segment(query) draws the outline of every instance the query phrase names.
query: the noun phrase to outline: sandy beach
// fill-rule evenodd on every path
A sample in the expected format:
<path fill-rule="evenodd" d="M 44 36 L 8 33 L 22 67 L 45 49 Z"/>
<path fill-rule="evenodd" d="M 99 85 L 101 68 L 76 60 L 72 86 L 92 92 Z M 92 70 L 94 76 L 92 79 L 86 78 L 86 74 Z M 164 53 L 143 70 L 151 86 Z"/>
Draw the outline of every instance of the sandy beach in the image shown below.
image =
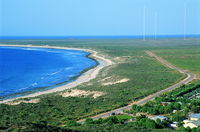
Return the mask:
<path fill-rule="evenodd" d="M 91 53 L 90 57 L 98 61 L 99 63 L 99 65 L 98 65 L 92 69 L 91 69 L 87 71 L 81 75 L 74 81 L 70 83 L 60 86 L 47 90 L 43 91 L 39 91 L 35 93 L 29 94 L 24 96 L 13 98 L 0 101 L 0 103 L 5 103 L 11 101 L 13 101 L 17 99 L 27 98 L 34 97 L 41 95 L 57 92 L 58 92 L 73 88 L 81 84 L 89 81 L 95 78 L 101 69 L 108 66 L 113 64 L 113 62 L 112 61 L 101 56 L 97 55 L 97 52 L 93 50 L 88 49 L 74 48 L 61 47 L 53 46 L 47 46 L 49 45 L 42 46 L 24 45 L 12 45 L 0 44 L 0 46 L 8 46 L 21 47 L 44 48 L 59 49 L 63 49 L 80 50 L 85 51 Z"/>

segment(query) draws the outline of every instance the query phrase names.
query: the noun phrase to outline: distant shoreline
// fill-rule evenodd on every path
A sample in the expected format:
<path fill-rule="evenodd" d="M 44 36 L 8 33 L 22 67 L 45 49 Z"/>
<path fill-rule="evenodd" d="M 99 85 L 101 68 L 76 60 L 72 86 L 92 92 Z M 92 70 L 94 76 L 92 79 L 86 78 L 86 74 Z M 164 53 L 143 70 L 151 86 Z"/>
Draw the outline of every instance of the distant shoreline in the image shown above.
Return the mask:
<path fill-rule="evenodd" d="M 26 95 L 9 99 L 7 99 L 0 101 L 0 104 L 16 100 L 17 99 L 27 98 L 34 97 L 46 94 L 63 91 L 69 89 L 73 88 L 81 84 L 89 81 L 95 78 L 101 69 L 105 67 L 113 64 L 114 63 L 110 60 L 100 56 L 98 56 L 96 51 L 88 49 L 74 48 L 63 47 L 55 46 L 50 46 L 46 45 L 44 46 L 26 45 L 14 45 L 0 44 L 0 46 L 21 47 L 38 48 L 42 48 L 59 49 L 64 49 L 79 50 L 91 53 L 89 57 L 96 60 L 96 61 L 100 64 L 95 67 L 83 73 L 74 81 L 70 83 L 60 86 L 50 89 L 44 91 L 40 91 Z"/>
<path fill-rule="evenodd" d="M 92 36 L 2 36 L 1 35 L 0 40 L 9 40 L 9 39 L 13 40 L 17 39 L 16 40 L 20 39 L 19 40 L 23 39 L 27 40 L 25 39 L 118 39 L 116 38 L 123 39 L 141 39 L 145 36 L 141 35 L 96 35 Z M 157 35 L 156 37 L 159 38 L 165 39 L 166 38 L 185 38 L 183 37 L 192 38 L 199 38 L 200 36 L 200 34 L 186 34 L 188 35 L 180 34 L 174 35 L 166 34 L 164 35 Z M 146 35 L 145 37 L 150 39 L 154 39 L 155 35 L 151 34 L 153 35 Z"/>

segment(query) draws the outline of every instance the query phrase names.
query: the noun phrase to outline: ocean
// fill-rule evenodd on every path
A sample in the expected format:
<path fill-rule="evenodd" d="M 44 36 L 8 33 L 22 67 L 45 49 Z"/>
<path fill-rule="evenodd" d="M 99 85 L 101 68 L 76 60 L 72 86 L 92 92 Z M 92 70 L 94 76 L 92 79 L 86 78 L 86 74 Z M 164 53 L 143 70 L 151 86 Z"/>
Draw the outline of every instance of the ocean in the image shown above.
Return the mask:
<path fill-rule="evenodd" d="M 0 47 L 0 100 L 8 98 L 21 96 L 25 94 L 36 92 L 40 90 L 44 90 L 68 83 L 76 79 L 77 76 L 81 75 L 82 72 L 97 65 L 96 61 L 88 57 L 89 53 L 84 51 L 76 50 L 54 49 L 42 48 L 12 47 Z"/>

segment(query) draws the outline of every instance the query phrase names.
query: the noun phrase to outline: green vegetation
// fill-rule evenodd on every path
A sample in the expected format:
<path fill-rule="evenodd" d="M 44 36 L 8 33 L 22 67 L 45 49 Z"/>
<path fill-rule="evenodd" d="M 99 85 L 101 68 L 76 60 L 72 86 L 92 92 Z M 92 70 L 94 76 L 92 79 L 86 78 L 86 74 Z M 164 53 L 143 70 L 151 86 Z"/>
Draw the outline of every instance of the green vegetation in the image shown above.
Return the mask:
<path fill-rule="evenodd" d="M 172 63 L 178 67 L 179 67 L 183 69 L 189 70 L 193 72 L 198 75 L 199 78 L 200 76 L 200 47 L 196 46 L 197 47 L 184 47 L 176 49 L 174 49 L 156 50 L 156 53 L 160 56 L 161 56 L 168 61 Z"/>
<path fill-rule="evenodd" d="M 170 92 L 165 94 L 160 97 L 158 97 L 153 101 L 148 102 L 148 103 L 143 106 L 141 106 L 133 105 L 132 110 L 130 110 L 134 113 L 141 112 L 152 115 L 164 114 L 169 118 L 171 122 L 174 121 L 178 122 L 179 129 L 185 131 L 197 131 L 197 129 L 192 129 L 194 130 L 189 129 L 185 129 L 181 128 L 181 127 L 183 123 L 182 121 L 188 118 L 188 114 L 191 113 L 200 113 L 200 98 L 194 98 L 188 99 L 188 96 L 184 96 L 200 88 L 200 82 L 198 81 L 194 84 L 184 85 Z"/>
<path fill-rule="evenodd" d="M 112 130 L 115 128 L 116 127 L 120 126 L 119 130 L 124 130 L 125 128 L 129 128 L 128 130 L 136 131 L 138 130 L 143 131 L 141 130 L 152 131 L 156 129 L 157 129 L 161 130 L 162 128 L 164 132 L 168 127 L 169 129 L 169 124 L 175 121 L 178 122 L 178 127 L 177 131 L 195 132 L 199 131 L 199 128 L 195 128 L 191 129 L 182 127 L 183 123 L 182 121 L 186 119 L 187 119 L 189 111 L 190 112 L 195 113 L 199 113 L 200 111 L 200 99 L 196 98 L 188 100 L 189 99 L 183 95 L 186 95 L 192 92 L 200 87 L 200 82 L 196 80 L 196 82 L 188 85 L 184 85 L 170 92 L 165 94 L 160 97 L 157 97 L 154 101 L 150 101 L 146 104 L 143 106 L 134 105 L 132 106 L 132 110 L 128 111 L 127 110 L 127 115 L 118 115 L 109 117 L 105 119 L 92 120 L 91 118 L 86 119 L 85 123 L 81 125 L 74 124 L 76 125 L 70 127 L 74 128 L 81 130 L 80 128 L 82 128 L 82 130 L 86 129 L 91 128 L 91 125 L 97 130 L 103 126 L 106 128 L 109 128 L 107 131 Z M 155 121 L 148 118 L 143 114 L 150 115 L 154 115 L 165 114 L 165 116 L 169 118 L 168 119 L 161 121 L 162 120 L 158 119 Z M 139 116 L 133 116 L 139 113 L 137 112 L 144 113 Z M 111 126 L 111 124 L 114 128 L 109 127 L 107 126 Z M 130 113 L 134 113 L 131 116 Z M 105 131 L 107 130 L 106 129 L 102 129 Z"/>
<path fill-rule="evenodd" d="M 188 113 L 190 112 L 194 113 L 196 112 L 200 112 L 200 99 L 193 99 L 189 100 L 183 96 L 191 92 L 200 87 L 200 82 L 196 80 L 195 84 L 193 83 L 188 85 L 184 85 L 170 92 L 165 94 L 160 97 L 157 97 L 154 101 L 150 101 L 146 104 L 144 106 L 140 106 L 134 105 L 133 106 L 131 111 L 127 111 L 127 115 L 116 115 L 108 117 L 109 118 L 94 120 L 88 117 L 85 121 L 84 124 L 78 124 L 75 122 L 71 123 L 74 125 L 70 125 L 70 129 L 75 130 L 98 131 L 154 131 L 167 131 L 188 132 L 199 132 L 200 128 L 195 128 L 191 129 L 182 127 L 183 123 L 182 121 L 188 117 Z M 149 114 L 151 115 L 160 114 L 165 114 L 165 116 L 169 118 L 165 120 L 160 121 L 162 120 L 159 119 L 155 120 L 155 121 L 148 118 Z M 179 128 L 175 130 L 169 128 L 169 124 L 175 121 L 179 123 L 177 124 Z M 140 112 L 140 116 L 134 116 L 139 112 Z M 158 113 L 152 113 L 152 111 L 156 111 Z M 133 115 L 131 114 L 129 113 L 133 113 Z M 146 114 L 147 116 L 143 115 Z M 195 112 L 194 110 L 195 107 Z M 175 112 L 173 111 L 176 110 Z"/>
<path fill-rule="evenodd" d="M 116 118 L 117 116 L 118 120 L 122 120 L 126 121 L 131 119 L 131 116 L 127 115 L 117 115 Z"/>
<path fill-rule="evenodd" d="M 128 118 L 127 120 L 117 118 L 116 116 L 111 116 L 105 119 L 101 119 L 95 120 L 89 119 L 91 118 L 86 119 L 85 123 L 86 125 L 93 124 L 111 124 L 109 125 L 116 124 L 127 124 L 127 125 L 132 127 L 136 129 L 136 128 L 145 129 L 150 129 L 161 128 L 165 126 L 162 126 L 158 123 L 154 121 L 149 119 L 142 115 L 143 116 L 139 116 L 135 118 L 135 121 L 128 122 Z"/>
<path fill-rule="evenodd" d="M 181 88 L 182 89 L 176 90 L 175 90 L 172 92 L 171 92 L 169 96 L 173 97 L 171 98 L 178 97 L 179 97 L 187 95 L 187 93 L 191 93 L 192 92 L 200 89 L 200 84 L 191 84 L 188 86 L 183 85 Z"/>
<path fill-rule="evenodd" d="M 56 126 L 60 128 L 72 129 L 71 126 L 73 126 L 73 130 L 94 130 L 98 128 L 103 130 L 107 128 L 110 130 L 116 130 L 120 128 L 127 130 L 135 129 L 135 127 L 117 123 L 111 126 L 103 124 L 98 125 L 98 124 L 84 126 L 76 124 L 74 121 L 104 112 L 122 106 L 126 105 L 131 102 L 137 100 L 157 91 L 165 88 L 177 82 L 185 77 L 177 72 L 163 66 L 153 58 L 146 55 L 144 51 L 147 50 L 164 51 L 164 49 L 177 49 L 180 45 L 184 47 L 198 47 L 198 38 L 194 38 L 186 42 L 179 39 L 167 39 L 169 40 L 161 39 L 156 41 L 152 40 L 143 41 L 136 39 L 79 39 L 57 40 L 2 40 L 2 43 L 15 44 L 26 44 L 41 45 L 60 46 L 75 47 L 93 49 L 104 55 L 115 62 L 115 65 L 108 67 L 101 71 L 97 78 L 76 88 L 76 89 L 96 91 L 101 91 L 106 94 L 97 98 L 87 97 L 69 97 L 65 98 L 56 94 L 52 94 L 40 96 L 40 103 L 22 103 L 18 105 L 12 105 L 0 104 L 0 129 L 2 128 L 6 130 L 10 128 L 15 129 L 24 128 L 24 126 L 35 126 L 26 124 L 39 124 L 44 121 L 46 126 L 51 127 Z M 104 86 L 103 83 L 114 82 L 128 77 L 129 81 L 122 83 Z M 139 128 L 139 130 L 147 129 L 144 125 Z M 125 118 L 119 116 L 118 119 Z M 103 79 L 110 77 L 109 79 L 103 80 Z"/>
<path fill-rule="evenodd" d="M 161 128 L 165 128 L 168 127 L 164 125 L 159 122 L 154 121 L 147 118 L 144 115 L 138 116 L 133 120 L 135 121 L 130 121 L 130 118 L 134 118 L 133 117 L 126 115 L 118 115 L 116 116 L 112 116 L 105 119 L 92 120 L 91 118 L 86 119 L 86 121 L 81 125 L 77 125 L 73 127 L 69 127 L 72 129 L 79 130 L 86 130 L 93 131 L 91 130 L 98 131 L 122 131 L 120 132 L 127 131 L 154 131 L 152 130 L 156 131 L 156 128 L 161 131 Z M 170 131 L 170 129 L 163 129 L 163 131 L 167 131 L 166 130 Z M 88 129 L 89 128 L 91 129 Z"/>
<path fill-rule="evenodd" d="M 177 113 L 173 115 L 174 121 L 179 121 L 184 119 L 187 117 L 187 113 L 190 112 L 195 113 L 199 113 L 200 111 L 200 99 L 198 98 L 188 99 L 188 97 L 183 96 L 195 90 L 200 88 L 200 83 L 196 83 L 198 84 L 193 84 L 185 85 L 181 86 L 181 87 L 174 90 L 173 91 L 163 95 L 163 96 L 155 98 L 155 100 L 147 103 L 143 106 L 134 105 L 133 104 L 132 109 L 134 113 L 141 112 L 147 113 L 152 115 L 165 114 L 172 114 L 174 110 L 178 111 L 182 111 L 179 113 L 180 112 L 175 112 Z M 180 117 L 177 117 L 178 116 Z"/>

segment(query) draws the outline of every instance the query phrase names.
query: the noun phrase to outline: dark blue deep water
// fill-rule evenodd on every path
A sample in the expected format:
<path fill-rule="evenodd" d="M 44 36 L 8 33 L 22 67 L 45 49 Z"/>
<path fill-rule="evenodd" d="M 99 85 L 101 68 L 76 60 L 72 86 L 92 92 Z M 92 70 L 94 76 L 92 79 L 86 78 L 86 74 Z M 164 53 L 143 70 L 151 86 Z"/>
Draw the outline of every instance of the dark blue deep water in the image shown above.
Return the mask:
<path fill-rule="evenodd" d="M 94 66 L 96 66 L 97 62 L 87 57 L 89 53 L 83 51 L 73 50 L 52 49 L 40 48 L 34 48 L 12 47 L 0 47 L 0 99 L 7 98 L 11 96 L 19 96 L 23 93 L 27 93 L 27 92 L 40 90 L 51 86 L 52 87 L 61 83 L 66 83 L 71 81 L 85 70 Z"/>

